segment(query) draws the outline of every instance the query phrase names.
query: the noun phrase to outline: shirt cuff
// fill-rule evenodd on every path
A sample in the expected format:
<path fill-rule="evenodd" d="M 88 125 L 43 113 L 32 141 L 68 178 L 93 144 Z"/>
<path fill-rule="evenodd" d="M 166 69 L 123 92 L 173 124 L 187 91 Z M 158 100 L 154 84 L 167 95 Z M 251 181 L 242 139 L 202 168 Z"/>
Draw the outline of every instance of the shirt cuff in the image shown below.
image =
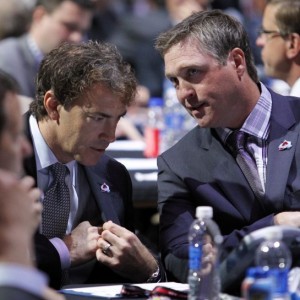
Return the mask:
<path fill-rule="evenodd" d="M 0 263 L 0 286 L 12 286 L 10 287 L 18 288 L 40 297 L 43 295 L 44 291 L 48 284 L 48 279 L 46 275 L 38 270 L 33 268 L 27 267 L 12 263 Z"/>
<path fill-rule="evenodd" d="M 60 258 L 61 266 L 62 270 L 67 269 L 71 266 L 70 254 L 68 249 L 65 243 L 59 238 L 51 238 L 50 241 L 56 249 L 59 254 Z"/>

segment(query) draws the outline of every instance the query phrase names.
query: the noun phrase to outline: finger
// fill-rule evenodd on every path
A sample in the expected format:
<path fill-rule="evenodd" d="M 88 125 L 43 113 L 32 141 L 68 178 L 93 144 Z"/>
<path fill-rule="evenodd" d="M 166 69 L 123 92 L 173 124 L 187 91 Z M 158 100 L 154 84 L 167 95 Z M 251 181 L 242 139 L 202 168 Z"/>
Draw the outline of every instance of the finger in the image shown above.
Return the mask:
<path fill-rule="evenodd" d="M 109 221 L 103 224 L 103 230 L 108 230 L 115 235 L 119 237 L 123 237 L 127 236 L 130 232 L 130 231 L 119 225 L 112 222 L 113 221 Z"/>
<path fill-rule="evenodd" d="M 37 188 L 34 188 L 30 190 L 29 193 L 30 198 L 35 202 L 40 202 L 40 197 L 41 199 L 42 192 L 41 190 Z"/>
<path fill-rule="evenodd" d="M 35 181 L 34 178 L 33 178 L 30 176 L 26 176 L 20 179 L 20 184 L 25 190 L 29 190 L 30 189 L 35 185 Z"/>

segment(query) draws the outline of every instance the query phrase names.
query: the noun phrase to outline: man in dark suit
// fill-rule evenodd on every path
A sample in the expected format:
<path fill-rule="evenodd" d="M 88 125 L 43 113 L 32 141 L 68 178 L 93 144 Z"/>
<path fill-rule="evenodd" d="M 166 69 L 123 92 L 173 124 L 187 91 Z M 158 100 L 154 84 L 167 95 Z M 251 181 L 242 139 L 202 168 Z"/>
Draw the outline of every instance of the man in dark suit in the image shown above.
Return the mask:
<path fill-rule="evenodd" d="M 284 97 L 274 93 L 259 82 L 245 31 L 240 23 L 219 11 L 212 10 L 198 13 L 192 15 L 167 32 L 161 34 L 157 40 L 156 47 L 164 58 L 166 75 L 175 86 L 178 98 L 181 103 L 198 123 L 184 138 L 158 158 L 159 173 L 158 178 L 159 197 L 158 204 L 160 215 L 160 245 L 166 269 L 170 279 L 186 282 L 187 276 L 188 242 L 188 230 L 195 217 L 196 206 L 212 206 L 215 220 L 224 236 L 223 249 L 223 259 L 231 250 L 236 248 L 241 240 L 246 234 L 269 225 L 282 224 L 299 227 L 300 223 L 299 170 L 300 157 L 299 152 L 300 102 L 298 98 Z M 227 139 L 231 133 L 239 131 L 246 136 L 245 149 L 257 166 L 257 176 L 247 177 L 236 160 Z M 252 183 L 257 179 L 256 185 Z"/>
<path fill-rule="evenodd" d="M 35 94 L 35 78 L 41 61 L 44 55 L 48 53 L 62 42 L 68 42 L 77 43 L 82 41 L 85 36 L 85 32 L 89 29 L 92 16 L 92 10 L 94 6 L 94 1 L 90 0 L 85 1 L 77 0 L 37 0 L 32 13 L 32 21 L 28 33 L 18 37 L 9 37 L 0 41 L 0 68 L 14 77 L 18 82 L 21 94 L 29 97 L 34 98 Z"/>
<path fill-rule="evenodd" d="M 33 236 L 37 228 L 40 221 L 42 206 L 38 200 L 42 193 L 35 187 L 33 178 L 26 176 L 21 178 L 23 158 L 31 153 L 31 148 L 23 132 L 23 125 L 20 106 L 18 96 L 18 88 L 15 80 L 5 73 L 0 70 L 0 169 L 0 224 L 0 298 L 3 299 L 17 300 L 21 299 L 30 300 L 40 299 L 49 300 L 60 300 L 65 299 L 47 287 L 47 279 L 45 275 L 35 269 L 33 259 L 34 255 L 33 250 Z"/>
<path fill-rule="evenodd" d="M 37 266 L 50 276 L 50 285 L 59 289 L 63 270 L 63 283 L 144 282 L 160 279 L 158 263 L 155 258 L 133 233 L 134 227 L 132 199 L 132 187 L 129 174 L 124 166 L 109 157 L 104 153 L 109 144 L 115 140 L 115 129 L 121 117 L 125 115 L 128 105 L 133 101 L 136 91 L 136 80 L 132 71 L 128 64 L 124 62 L 116 48 L 108 44 L 100 44 L 93 42 L 80 44 L 63 44 L 49 53 L 42 62 L 37 78 L 37 95 L 30 107 L 30 112 L 27 116 L 27 132 L 34 149 L 34 155 L 25 161 L 26 172 L 36 178 L 38 187 L 44 191 L 42 201 L 44 208 L 40 230 L 35 239 L 37 262 Z M 55 213 L 49 223 L 45 223 L 51 213 L 51 208 L 47 209 L 48 191 L 56 178 L 50 168 L 55 164 L 66 166 L 67 174 L 60 182 L 67 185 L 67 199 L 68 210 L 66 223 L 61 235 L 47 232 L 55 225 L 61 222 L 63 217 L 56 217 L 65 207 L 63 204 L 55 208 Z M 58 194 L 57 190 L 53 193 Z"/>

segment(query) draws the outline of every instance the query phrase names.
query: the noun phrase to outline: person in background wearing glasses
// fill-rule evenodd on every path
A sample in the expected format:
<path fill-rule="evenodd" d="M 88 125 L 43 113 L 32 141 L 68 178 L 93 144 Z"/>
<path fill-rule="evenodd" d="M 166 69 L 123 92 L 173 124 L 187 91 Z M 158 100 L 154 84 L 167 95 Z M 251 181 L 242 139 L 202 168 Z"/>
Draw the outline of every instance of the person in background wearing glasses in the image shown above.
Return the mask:
<path fill-rule="evenodd" d="M 89 28 L 93 14 L 93 9 L 96 1 L 91 0 L 37 0 L 32 13 L 32 21 L 28 33 L 16 38 L 12 37 L 4 39 L 0 42 L 0 69 L 7 72 L 16 79 L 20 87 L 20 94 L 32 98 L 35 96 L 35 78 L 41 61 L 44 55 L 48 53 L 53 49 L 63 42 L 67 42 L 78 43 L 84 40 L 86 32 Z"/>
<path fill-rule="evenodd" d="M 280 79 L 286 82 L 290 88 L 289 95 L 300 97 L 300 0 L 270 0 L 267 4 L 264 11 L 262 23 L 262 27 L 256 42 L 257 46 L 262 48 L 261 55 L 264 66 L 265 74 L 272 78 Z"/>

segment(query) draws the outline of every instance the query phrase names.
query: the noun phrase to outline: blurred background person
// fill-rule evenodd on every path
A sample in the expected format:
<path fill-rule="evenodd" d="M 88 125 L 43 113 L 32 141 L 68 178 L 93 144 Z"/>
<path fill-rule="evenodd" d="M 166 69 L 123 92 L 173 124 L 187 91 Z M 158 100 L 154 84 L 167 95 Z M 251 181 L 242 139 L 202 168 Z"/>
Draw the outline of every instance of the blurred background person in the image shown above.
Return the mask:
<path fill-rule="evenodd" d="M 11 37 L 0 41 L 0 68 L 8 73 L 16 79 L 20 86 L 20 94 L 33 98 L 35 94 L 35 78 L 41 61 L 44 55 L 63 42 L 73 42 L 77 43 L 82 41 L 85 37 L 86 32 L 89 28 L 93 13 L 94 4 L 93 0 L 82 1 L 78 0 L 37 0 L 32 13 L 32 21 L 28 32 L 19 37 Z"/>
<path fill-rule="evenodd" d="M 47 277 L 42 273 L 36 270 L 33 261 L 34 257 L 33 248 L 33 235 L 37 228 L 41 218 L 42 205 L 38 200 L 41 194 L 39 190 L 34 187 L 34 179 L 28 176 L 21 179 L 23 158 L 30 154 L 32 149 L 25 137 L 23 133 L 23 125 L 19 103 L 18 94 L 18 88 L 14 79 L 4 72 L 0 72 L 0 188 L 0 206 L 1 204 L 0 216 L 0 299 L 20 300 L 18 299 L 28 300 L 46 299 L 59 300 L 64 298 L 47 287 Z"/>
<path fill-rule="evenodd" d="M 257 46 L 261 48 L 261 55 L 264 66 L 265 75 L 269 76 L 269 77 L 282 80 L 288 84 L 289 88 L 289 95 L 300 97 L 300 0 L 272 0 L 267 3 L 264 11 L 260 33 L 256 41 Z"/>
<path fill-rule="evenodd" d="M 17 37 L 23 34 L 28 31 L 31 22 L 32 10 L 32 6 L 24 0 L 9 0 L 11 1 L 4 0 L 0 0 L 0 40 L 9 37 Z"/>

